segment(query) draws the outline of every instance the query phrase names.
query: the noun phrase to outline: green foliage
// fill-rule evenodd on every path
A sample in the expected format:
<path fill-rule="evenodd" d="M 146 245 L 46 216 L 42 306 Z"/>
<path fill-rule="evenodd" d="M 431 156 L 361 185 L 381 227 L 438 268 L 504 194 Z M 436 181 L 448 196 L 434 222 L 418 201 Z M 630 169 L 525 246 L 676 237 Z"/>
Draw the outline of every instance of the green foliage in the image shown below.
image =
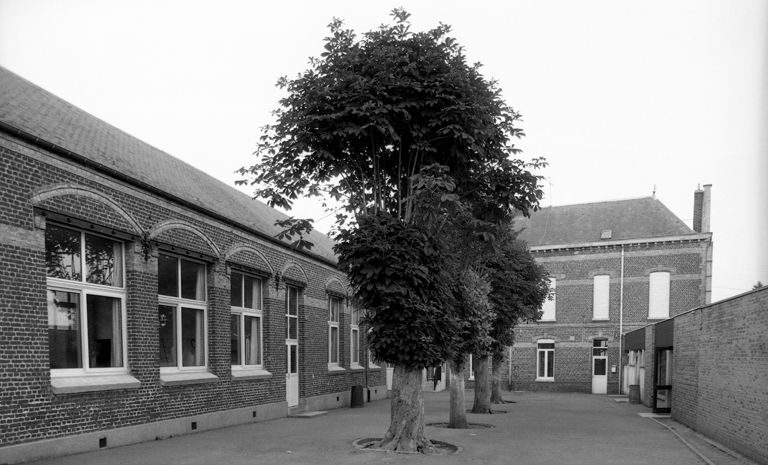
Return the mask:
<path fill-rule="evenodd" d="M 508 233 L 500 238 L 498 250 L 486 263 L 491 286 L 489 298 L 495 310 L 495 317 L 491 334 L 493 341 L 492 351 L 497 353 L 513 343 L 513 330 L 520 321 L 533 322 L 541 317 L 541 307 L 549 294 L 549 285 L 548 274 L 542 265 L 537 264 L 525 245 L 514 238 L 514 234 L 508 229 Z"/>
<path fill-rule="evenodd" d="M 335 247 L 341 269 L 347 273 L 356 298 L 367 311 L 362 323 L 371 328 L 369 343 L 376 359 L 395 364 L 402 364 L 414 368 L 432 367 L 450 356 L 455 344 L 457 322 L 451 315 L 450 293 L 446 286 L 447 281 L 438 244 L 424 227 L 413 224 L 407 224 L 389 215 L 381 213 L 359 217 L 357 229 L 344 231 Z"/>
<path fill-rule="evenodd" d="M 318 58 L 311 59 L 309 69 L 293 79 L 281 78 L 277 85 L 289 92 L 275 112 L 276 124 L 266 126 L 256 151 L 260 162 L 240 171 L 256 189 L 255 194 L 273 205 L 289 209 L 298 196 L 321 196 L 341 202 L 344 210 L 337 215 L 338 227 L 342 229 L 357 215 L 382 211 L 409 222 L 415 206 L 413 195 L 418 177 L 424 167 L 439 165 L 450 175 L 457 195 L 464 199 L 482 200 L 487 206 L 485 213 L 490 215 L 535 209 L 541 194 L 537 179 L 526 168 L 542 166 L 543 160 L 535 160 L 529 165 L 510 157 L 520 152 L 511 141 L 524 133 L 514 125 L 521 116 L 503 102 L 496 82 L 487 80 L 479 73 L 480 65 L 468 65 L 460 47 L 448 34 L 451 27 L 442 25 L 428 32 L 410 33 L 406 11 L 393 10 L 395 24 L 366 33 L 359 39 L 336 18 L 330 25 L 330 34 L 325 40 L 325 52 Z M 291 231 L 296 234 L 311 229 L 311 225 L 305 224 Z"/>

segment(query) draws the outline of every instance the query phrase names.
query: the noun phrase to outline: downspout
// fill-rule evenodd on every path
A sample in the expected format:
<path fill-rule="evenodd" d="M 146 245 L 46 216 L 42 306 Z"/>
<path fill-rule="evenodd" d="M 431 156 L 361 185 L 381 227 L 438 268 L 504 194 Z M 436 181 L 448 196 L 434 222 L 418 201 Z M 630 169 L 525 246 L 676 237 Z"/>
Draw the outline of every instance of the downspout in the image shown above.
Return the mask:
<path fill-rule="evenodd" d="M 622 390 L 623 374 L 623 366 L 622 362 L 623 358 L 623 301 L 624 279 L 624 247 L 622 244 L 621 253 L 620 285 L 620 303 L 619 336 L 619 346 L 620 350 L 619 357 L 619 373 L 618 394 L 621 394 Z"/>

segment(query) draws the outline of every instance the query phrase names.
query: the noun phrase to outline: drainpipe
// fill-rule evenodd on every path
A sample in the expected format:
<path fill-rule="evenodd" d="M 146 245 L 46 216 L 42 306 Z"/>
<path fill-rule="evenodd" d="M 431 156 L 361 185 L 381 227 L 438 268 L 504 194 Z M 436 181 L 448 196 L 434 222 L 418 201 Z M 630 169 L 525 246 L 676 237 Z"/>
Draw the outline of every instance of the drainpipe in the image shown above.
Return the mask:
<path fill-rule="evenodd" d="M 621 394 L 623 377 L 623 366 L 621 362 L 623 358 L 623 301 L 624 279 L 624 247 L 622 244 L 621 253 L 621 260 L 620 283 L 620 309 L 619 330 L 620 342 L 619 346 L 620 350 L 619 357 L 619 373 L 618 394 Z"/>

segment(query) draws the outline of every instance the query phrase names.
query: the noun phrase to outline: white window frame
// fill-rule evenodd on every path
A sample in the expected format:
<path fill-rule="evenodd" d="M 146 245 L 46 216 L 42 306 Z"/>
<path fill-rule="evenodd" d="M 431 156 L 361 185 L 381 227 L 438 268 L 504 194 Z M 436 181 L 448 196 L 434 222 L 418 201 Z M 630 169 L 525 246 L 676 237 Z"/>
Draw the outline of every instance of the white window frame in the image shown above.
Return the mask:
<path fill-rule="evenodd" d="M 263 328 L 264 324 L 263 307 L 264 282 L 262 278 L 246 273 L 238 271 L 231 271 L 231 279 L 234 279 L 235 273 L 241 277 L 241 302 L 243 306 L 230 305 L 231 314 L 238 317 L 239 322 L 238 331 L 238 338 L 240 363 L 231 365 L 233 371 L 240 370 L 246 370 L 263 369 L 264 364 L 263 339 Z M 245 317 L 251 317 L 258 318 L 258 335 L 259 345 L 258 350 L 259 358 L 258 363 L 252 364 L 247 364 L 245 354 L 246 345 L 245 338 Z M 245 306 L 245 276 L 259 282 L 258 285 L 261 289 L 259 296 L 259 300 L 254 304 L 259 308 L 249 308 Z"/>
<path fill-rule="evenodd" d="M 648 319 L 667 319 L 670 315 L 671 277 L 670 272 L 654 272 L 649 274 L 649 301 Z"/>
<path fill-rule="evenodd" d="M 340 332 L 340 322 L 342 310 L 342 300 L 339 296 L 329 295 L 327 300 L 328 304 L 328 367 L 331 368 L 339 367 L 341 358 L 340 345 L 340 341 L 341 337 Z M 338 309 L 337 309 L 334 322 L 333 306 L 334 302 L 338 303 Z M 333 346 L 335 345 L 337 359 L 333 361 Z M 333 340 L 333 329 L 337 330 L 335 340 Z"/>
<path fill-rule="evenodd" d="M 475 379 L 473 367 L 473 355 L 469 353 L 468 362 L 468 380 L 473 380 Z"/>
<path fill-rule="evenodd" d="M 51 277 L 47 277 L 46 292 L 51 291 L 67 292 L 79 295 L 80 303 L 79 328 L 78 328 L 81 346 L 80 353 L 80 363 L 83 368 L 50 368 L 51 378 L 58 378 L 101 375 L 128 374 L 127 339 L 127 329 L 125 271 L 125 243 L 112 237 L 97 234 L 57 224 L 50 224 L 56 227 L 76 232 L 80 234 L 80 263 L 81 275 L 79 281 Z M 122 367 L 90 367 L 89 352 L 87 296 L 95 295 L 120 299 L 120 327 L 121 335 Z M 121 245 L 120 258 L 122 265 L 121 287 L 95 284 L 86 282 L 87 275 L 85 259 L 86 255 L 85 234 L 107 239 Z"/>
<path fill-rule="evenodd" d="M 361 349 L 360 344 L 361 340 L 360 335 L 359 321 L 360 317 L 360 310 L 354 305 L 350 307 L 350 367 L 355 368 L 361 368 L 360 359 L 360 355 Z M 355 347 L 357 347 L 357 351 L 355 351 Z M 369 360 L 369 367 L 370 365 L 370 358 Z"/>
<path fill-rule="evenodd" d="M 550 300 L 548 295 L 542 306 L 543 313 L 540 321 L 556 321 L 556 278 L 550 278 L 550 285 L 551 295 L 552 299 Z"/>
<path fill-rule="evenodd" d="M 208 333 L 208 308 L 207 301 L 208 288 L 207 284 L 208 264 L 205 262 L 162 251 L 159 253 L 177 259 L 177 285 L 178 295 L 181 296 L 181 260 L 203 265 L 203 296 L 206 300 L 196 300 L 158 294 L 158 312 L 160 306 L 174 307 L 175 333 L 176 344 L 174 348 L 175 352 L 176 366 L 170 367 L 160 367 L 161 376 L 165 374 L 207 372 L 209 364 L 209 341 L 210 337 Z M 183 366 L 182 345 L 178 341 L 182 340 L 182 308 L 202 310 L 203 314 L 202 320 L 203 324 L 202 332 L 204 341 L 203 356 L 204 361 L 203 365 Z"/>
<path fill-rule="evenodd" d="M 555 344 L 554 339 L 540 339 L 536 341 L 537 356 L 536 354 L 536 381 L 545 382 L 554 382 L 555 378 L 554 374 L 555 372 L 555 347 L 547 348 L 541 348 L 539 344 Z M 544 361 L 545 372 L 549 360 L 552 359 L 552 376 L 547 376 L 546 371 L 542 377 L 539 372 L 540 360 L 543 355 L 545 363 Z"/>
<path fill-rule="evenodd" d="M 593 320 L 610 320 L 610 276 L 605 274 L 593 276 Z"/>

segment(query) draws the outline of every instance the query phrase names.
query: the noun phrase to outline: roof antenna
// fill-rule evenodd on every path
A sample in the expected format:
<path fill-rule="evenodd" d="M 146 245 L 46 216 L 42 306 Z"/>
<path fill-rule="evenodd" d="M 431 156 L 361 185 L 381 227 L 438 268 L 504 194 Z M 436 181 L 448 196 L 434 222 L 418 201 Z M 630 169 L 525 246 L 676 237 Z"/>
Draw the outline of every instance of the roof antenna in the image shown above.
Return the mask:
<path fill-rule="evenodd" d="M 656 184 L 654 184 L 653 192 L 652 196 L 655 200 L 656 196 Z"/>

